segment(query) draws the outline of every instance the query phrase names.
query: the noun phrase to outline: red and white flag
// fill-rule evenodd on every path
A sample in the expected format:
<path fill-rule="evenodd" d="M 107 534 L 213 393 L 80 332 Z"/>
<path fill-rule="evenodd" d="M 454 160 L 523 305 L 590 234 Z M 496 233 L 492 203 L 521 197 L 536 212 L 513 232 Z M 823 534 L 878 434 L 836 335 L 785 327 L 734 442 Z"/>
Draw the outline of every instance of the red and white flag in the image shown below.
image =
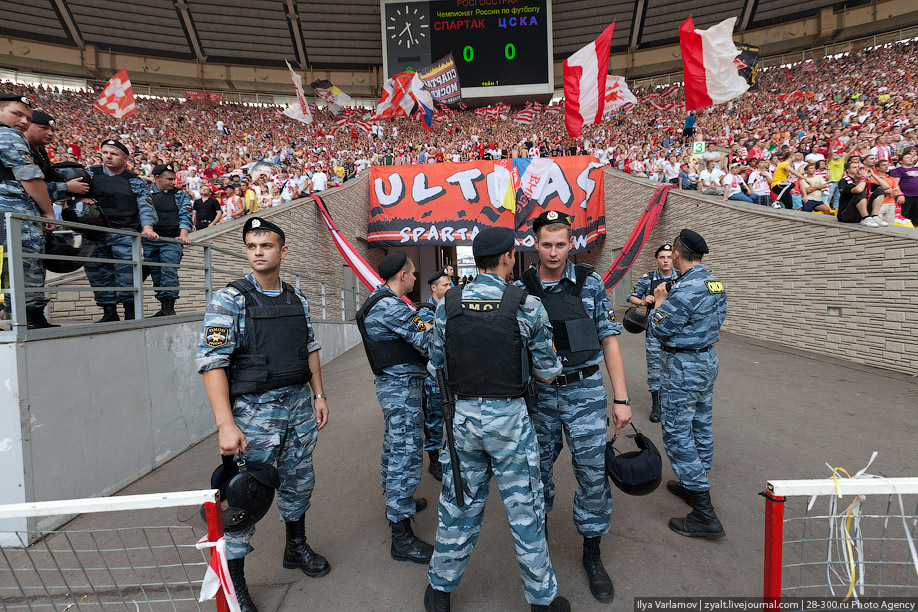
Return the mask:
<path fill-rule="evenodd" d="M 292 105 L 284 111 L 284 115 L 307 124 L 313 122 L 313 115 L 309 105 L 306 101 L 302 85 L 302 77 L 295 72 L 288 62 L 285 62 L 289 70 L 294 86 L 298 103 L 297 105 Z"/>
<path fill-rule="evenodd" d="M 677 108 L 684 108 L 685 105 L 676 101 L 676 95 L 679 90 L 678 86 L 673 85 L 660 92 L 656 92 L 649 94 L 640 100 L 641 103 L 645 103 L 659 110 L 671 110 Z"/>
<path fill-rule="evenodd" d="M 610 114 L 616 110 L 626 107 L 629 109 L 637 104 L 637 99 L 628 87 L 624 77 L 620 76 L 608 75 L 606 84 L 605 97 L 605 114 Z"/>
<path fill-rule="evenodd" d="M 120 69 L 108 82 L 94 105 L 96 109 L 118 119 L 129 117 L 137 112 L 134 94 L 126 69 Z"/>
<path fill-rule="evenodd" d="M 686 109 L 690 111 L 726 102 L 740 96 L 750 88 L 746 79 L 739 74 L 737 69 L 739 52 L 734 43 L 732 37 L 736 17 L 729 18 L 705 30 L 696 30 L 692 18 L 688 17 L 682 24 L 679 29 L 684 74 Z"/>
<path fill-rule="evenodd" d="M 411 111 L 417 102 L 412 94 L 412 82 L 416 73 L 408 72 L 401 72 L 385 81 L 383 94 L 378 102 L 376 112 L 367 119 L 373 121 L 398 117 L 410 117 Z"/>
<path fill-rule="evenodd" d="M 533 120 L 535 111 L 531 107 L 520 111 L 515 115 L 514 120 L 515 122 L 523 124 L 530 124 Z"/>
<path fill-rule="evenodd" d="M 597 39 L 576 52 L 563 62 L 563 74 L 565 105 L 565 122 L 569 136 L 574 139 L 581 135 L 583 125 L 596 124 L 601 122 L 604 109 L 606 85 L 611 41 L 615 25 L 614 21 Z"/>

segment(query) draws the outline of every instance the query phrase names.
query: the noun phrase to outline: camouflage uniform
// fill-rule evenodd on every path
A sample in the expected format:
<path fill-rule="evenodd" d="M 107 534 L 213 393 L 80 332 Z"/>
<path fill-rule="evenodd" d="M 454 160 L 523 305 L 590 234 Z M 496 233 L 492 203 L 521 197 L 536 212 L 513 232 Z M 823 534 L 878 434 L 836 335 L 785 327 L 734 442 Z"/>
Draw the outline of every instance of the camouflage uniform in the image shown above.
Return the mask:
<path fill-rule="evenodd" d="M 541 462 L 541 475 L 544 486 L 546 514 L 552 510 L 554 499 L 553 466 L 563 446 L 562 431 L 566 437 L 578 486 L 574 496 L 573 519 L 580 535 L 591 538 L 604 535 L 608 532 L 611 513 L 613 506 L 609 482 L 606 476 L 604 455 L 607 438 L 608 417 L 606 413 L 607 399 L 601 370 L 583 380 L 563 386 L 539 383 L 539 412 L 532 418 L 538 438 Z M 616 320 L 603 283 L 599 274 L 591 273 L 587 278 L 582 289 L 581 298 L 586 313 L 592 317 L 600 340 L 621 333 L 622 327 Z M 563 291 L 562 283 L 576 284 L 575 265 L 568 260 L 562 279 L 555 285 L 543 286 L 546 293 Z M 599 349 L 590 359 L 579 365 L 562 369 L 564 374 L 596 365 L 603 367 L 604 353 Z"/>
<path fill-rule="evenodd" d="M 700 264 L 689 269 L 673 284 L 673 288 L 661 306 L 652 310 L 649 319 L 649 330 L 664 346 L 686 349 L 712 348 L 703 352 L 661 352 L 661 410 L 664 447 L 677 477 L 685 488 L 694 491 L 707 491 L 711 488 L 706 474 L 711 470 L 713 454 L 712 404 L 713 387 L 718 373 L 718 360 L 713 346 L 719 339 L 719 330 L 727 314 L 727 299 L 721 283 Z"/>
<path fill-rule="evenodd" d="M 452 468 L 448 451 L 441 453 L 443 480 L 439 503 L 439 522 L 434 553 L 428 574 L 429 582 L 436 590 L 450 592 L 458 586 L 479 535 L 492 474 L 495 478 L 507 512 L 526 600 L 533 605 L 549 605 L 559 591 L 550 559 L 544 529 L 544 500 L 539 471 L 538 444 L 523 398 L 502 399 L 457 400 L 453 428 L 466 505 L 458 507 L 454 495 Z M 552 347 L 551 330 L 547 313 L 536 298 L 528 297 L 517 315 L 524 346 L 530 350 L 532 374 L 540 378 L 551 379 L 561 371 L 561 365 Z M 507 284 L 495 274 L 482 273 L 463 289 L 462 299 L 500 300 Z M 444 353 L 446 317 L 445 302 L 441 302 L 436 312 L 430 351 L 432 368 L 443 368 L 445 361 Z"/>
<path fill-rule="evenodd" d="M 0 180 L 0 242 L 4 247 L 4 251 L 8 252 L 6 224 L 4 213 L 9 212 L 40 216 L 41 212 L 37 205 L 27 193 L 19 181 L 44 178 L 42 171 L 36 163 L 29 145 L 24 136 L 13 128 L 0 124 L 0 160 L 4 166 L 12 172 L 16 180 Z M 41 223 L 22 221 L 22 253 L 40 254 L 44 252 L 44 237 Z M 24 287 L 43 287 L 45 280 L 45 272 L 41 259 L 23 259 L 24 279 Z M 43 308 L 48 302 L 48 298 L 42 293 L 26 293 L 25 298 L 26 308 L 30 310 Z M 3 288 L 9 288 L 9 273 L 5 261 L 0 284 Z M 11 309 L 5 302 L 0 308 Z"/>
<path fill-rule="evenodd" d="M 175 264 L 180 264 L 183 253 L 183 248 L 181 244 L 169 242 L 143 239 L 144 261 Z M 174 189 L 176 202 L 179 212 L 179 228 L 192 232 L 192 203 L 186 192 L 181 189 Z M 178 268 L 154 266 L 151 270 L 151 277 L 154 286 L 164 286 L 173 287 L 179 285 Z M 171 299 L 178 299 L 179 292 L 178 288 L 168 290 L 155 290 L 155 296 L 156 300 Z M 160 191 L 154 183 L 150 187 L 150 195 Z"/>
<path fill-rule="evenodd" d="M 647 383 L 649 392 L 658 392 L 660 388 L 660 362 L 661 346 L 659 341 L 651 333 L 646 333 L 645 340 L 647 371 Z M 634 297 L 642 300 L 653 292 L 650 290 L 651 282 L 659 279 L 676 280 L 679 276 L 678 271 L 673 270 L 670 276 L 662 276 L 656 269 L 641 276 L 628 297 Z"/>
<path fill-rule="evenodd" d="M 443 446 L 443 423 L 442 402 L 439 388 L 434 378 L 428 374 L 424 380 L 425 407 L 424 414 L 424 426 L 425 438 L 423 451 L 427 452 L 440 451 Z M 419 309 L 419 313 L 427 323 L 425 312 L 431 314 L 429 322 L 433 322 L 433 313 L 425 309 Z M 428 301 L 436 307 L 437 303 L 432 297 Z"/>
<path fill-rule="evenodd" d="M 421 389 L 425 375 L 424 366 L 419 364 L 400 364 L 386 368 L 375 379 L 376 394 L 383 411 L 385 426 L 380 466 L 380 486 L 385 490 L 387 518 L 394 523 L 415 515 L 414 493 L 421 479 L 422 468 L 423 422 Z M 414 346 L 421 354 L 426 355 L 429 334 L 423 324 L 423 318 L 387 287 L 380 285 L 372 293 L 384 292 L 392 295 L 378 302 L 367 315 L 365 321 L 366 331 L 371 340 L 391 340 L 402 338 Z"/>
<path fill-rule="evenodd" d="M 131 287 L 133 283 L 133 271 L 131 265 L 104 263 L 86 263 L 84 267 L 91 286 L 122 287 Z M 99 234 L 92 256 L 95 258 L 128 260 L 132 259 L 132 240 L 130 236 L 118 234 Z M 157 215 L 150 199 L 148 183 L 139 177 L 130 178 L 131 187 L 137 201 L 141 226 L 154 226 L 157 221 Z M 94 291 L 95 301 L 100 306 L 134 301 L 134 294 L 130 291 Z M 87 168 L 87 172 L 92 176 L 92 168 Z M 91 192 L 87 197 L 93 197 Z"/>
<path fill-rule="evenodd" d="M 276 464 L 281 482 L 277 495 L 277 503 L 282 521 L 296 521 L 308 510 L 315 481 L 312 455 L 317 439 L 317 425 L 311 402 L 311 388 L 307 385 L 284 387 L 261 393 L 244 394 L 234 398 L 232 408 L 235 421 L 247 439 L 246 460 Z M 219 368 L 229 368 L 232 353 L 245 334 L 245 297 L 234 288 L 229 287 L 216 292 L 205 312 L 204 330 L 215 327 L 227 330 L 224 338 L 207 338 L 204 333 L 197 348 L 196 366 L 199 372 Z M 242 558 L 254 549 L 248 543 L 257 528 L 253 526 L 242 531 L 226 533 L 228 559 Z M 295 292 L 303 304 L 309 329 L 307 351 L 312 352 L 320 349 L 311 325 L 307 300 L 300 291 Z M 261 292 L 253 273 L 246 276 Z"/>

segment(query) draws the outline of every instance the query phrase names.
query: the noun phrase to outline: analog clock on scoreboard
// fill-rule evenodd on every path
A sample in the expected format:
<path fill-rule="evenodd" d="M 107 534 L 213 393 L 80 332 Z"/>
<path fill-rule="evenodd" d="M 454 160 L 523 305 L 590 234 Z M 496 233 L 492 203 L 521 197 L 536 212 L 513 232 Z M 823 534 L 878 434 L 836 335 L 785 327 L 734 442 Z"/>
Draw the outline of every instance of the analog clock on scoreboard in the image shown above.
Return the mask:
<path fill-rule="evenodd" d="M 452 52 L 458 73 L 463 98 L 470 99 L 546 94 L 553 91 L 551 0 L 432 0 L 421 2 L 382 0 L 381 13 L 385 78 L 409 68 L 420 70 Z"/>

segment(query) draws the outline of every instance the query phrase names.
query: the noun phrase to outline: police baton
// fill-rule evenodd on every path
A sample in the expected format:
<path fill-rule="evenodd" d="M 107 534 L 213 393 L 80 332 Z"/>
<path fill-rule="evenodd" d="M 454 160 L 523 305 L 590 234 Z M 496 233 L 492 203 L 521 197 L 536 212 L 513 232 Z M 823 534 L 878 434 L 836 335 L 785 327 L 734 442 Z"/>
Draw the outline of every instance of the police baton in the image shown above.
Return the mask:
<path fill-rule="evenodd" d="M 436 378 L 441 394 L 442 407 L 453 478 L 454 491 L 456 502 L 459 507 L 464 506 L 464 498 L 458 454 L 455 445 L 453 427 L 453 419 L 455 412 L 455 400 L 453 395 L 447 384 L 444 369 L 436 369 Z"/>

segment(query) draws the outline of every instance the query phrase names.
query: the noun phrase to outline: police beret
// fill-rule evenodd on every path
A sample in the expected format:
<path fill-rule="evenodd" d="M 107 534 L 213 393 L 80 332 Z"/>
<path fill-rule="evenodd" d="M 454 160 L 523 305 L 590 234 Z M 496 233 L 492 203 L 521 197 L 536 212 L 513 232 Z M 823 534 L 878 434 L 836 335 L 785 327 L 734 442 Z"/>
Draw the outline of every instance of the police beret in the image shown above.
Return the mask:
<path fill-rule="evenodd" d="M 122 151 L 126 155 L 130 155 L 130 151 L 124 144 L 117 140 L 111 139 L 107 139 L 101 143 L 100 148 L 106 146 L 111 146 L 116 148 Z"/>
<path fill-rule="evenodd" d="M 659 247 L 655 252 L 654 257 L 657 257 L 661 251 L 672 251 L 672 245 L 670 244 L 664 244 Z"/>
<path fill-rule="evenodd" d="M 684 229 L 679 233 L 679 238 L 682 244 L 688 249 L 697 253 L 704 254 L 710 253 L 708 247 L 701 235 L 689 229 Z"/>
<path fill-rule="evenodd" d="M 432 284 L 442 277 L 448 277 L 447 273 L 443 270 L 438 270 L 428 279 L 427 283 Z"/>
<path fill-rule="evenodd" d="M 156 166 L 152 170 L 152 175 L 156 176 L 160 175 L 165 172 L 175 172 L 174 167 L 171 163 L 167 164 L 160 164 Z"/>
<path fill-rule="evenodd" d="M 407 261 L 407 253 L 403 251 L 398 251 L 387 255 L 382 259 L 377 268 L 378 273 L 384 281 L 396 275 L 405 265 Z"/>
<path fill-rule="evenodd" d="M 514 231 L 509 228 L 501 227 L 487 227 L 480 232 L 473 240 L 473 257 L 485 257 L 502 254 L 509 251 L 514 247 L 515 235 Z"/>
<path fill-rule="evenodd" d="M 49 126 L 54 126 L 55 122 L 52 116 L 42 111 L 38 110 L 34 110 L 32 117 L 32 123 L 35 124 Z"/>
<path fill-rule="evenodd" d="M 533 232 L 538 232 L 540 228 L 546 225 L 558 223 L 564 224 L 571 227 L 573 218 L 569 215 L 565 213 L 553 210 L 546 210 L 535 219 L 534 218 L 532 225 Z"/>
<path fill-rule="evenodd" d="M 245 243 L 245 237 L 247 233 L 257 230 L 271 231 L 277 234 L 285 241 L 285 235 L 283 231 L 280 227 L 265 219 L 258 217 L 250 217 L 243 226 L 243 240 Z"/>
<path fill-rule="evenodd" d="M 7 102 L 12 101 L 19 102 L 31 108 L 31 103 L 27 97 L 16 94 L 0 94 L 0 102 Z"/>

